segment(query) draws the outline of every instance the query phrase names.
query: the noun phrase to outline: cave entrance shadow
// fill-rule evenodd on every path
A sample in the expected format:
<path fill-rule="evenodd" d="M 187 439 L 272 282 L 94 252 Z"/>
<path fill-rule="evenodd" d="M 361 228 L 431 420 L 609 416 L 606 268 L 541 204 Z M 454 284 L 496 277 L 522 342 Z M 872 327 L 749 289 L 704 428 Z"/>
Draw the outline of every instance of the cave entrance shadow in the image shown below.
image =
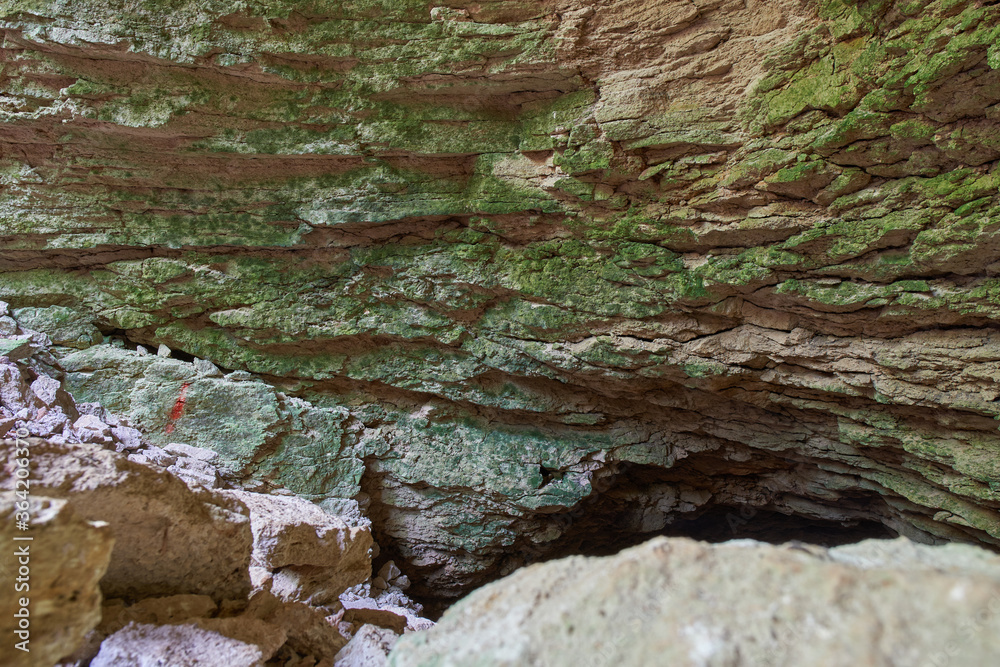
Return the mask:
<path fill-rule="evenodd" d="M 811 502 L 812 516 L 791 510 L 803 500 L 783 487 L 799 473 L 793 470 L 801 464 L 778 460 L 755 461 L 757 474 L 749 475 L 739 470 L 724 470 L 721 461 L 710 456 L 697 458 L 671 468 L 626 463 L 612 479 L 594 485 L 596 491 L 570 510 L 543 518 L 532 517 L 551 533 L 558 532 L 559 538 L 543 544 L 520 544 L 521 550 L 513 549 L 508 567 L 576 555 L 608 556 L 657 536 L 684 537 L 715 543 L 736 539 L 750 539 L 775 544 L 798 542 L 830 547 L 871 539 L 893 539 L 899 534 L 879 521 L 889 513 L 881 496 L 874 491 L 857 490 L 842 493 L 828 505 L 830 519 L 816 515 L 824 505 Z"/>
<path fill-rule="evenodd" d="M 593 492 L 576 505 L 560 512 L 537 513 L 514 523 L 513 530 L 524 537 L 497 555 L 496 566 L 463 586 L 463 594 L 530 564 L 574 555 L 607 556 L 659 536 L 684 537 L 715 543 L 745 538 L 775 544 L 793 542 L 832 547 L 872 538 L 893 539 L 899 534 L 881 522 L 893 512 L 874 489 L 839 489 L 821 501 L 805 492 L 818 489 L 823 475 L 815 466 L 765 453 L 754 453 L 736 462 L 724 454 L 706 452 L 677 462 L 673 467 L 624 463 L 616 464 L 612 473 L 592 480 Z M 419 585 L 419 573 L 413 593 L 434 619 L 457 598 L 438 596 L 433 589 Z M 555 539 L 535 541 L 532 537 L 558 535 Z"/>

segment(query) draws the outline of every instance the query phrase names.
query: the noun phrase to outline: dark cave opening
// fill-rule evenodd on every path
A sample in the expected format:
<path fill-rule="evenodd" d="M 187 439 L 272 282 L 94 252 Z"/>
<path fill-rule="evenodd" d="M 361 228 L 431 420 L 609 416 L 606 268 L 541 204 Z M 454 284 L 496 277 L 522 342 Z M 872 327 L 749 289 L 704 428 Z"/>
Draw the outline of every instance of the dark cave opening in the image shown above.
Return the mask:
<path fill-rule="evenodd" d="M 541 562 L 574 555 L 607 556 L 640 544 L 656 536 L 685 537 L 711 543 L 719 543 L 731 540 L 748 539 L 774 544 L 795 542 L 831 547 L 858 542 L 867 539 L 891 539 L 897 537 L 896 533 L 879 522 L 866 520 L 830 521 L 744 506 L 715 506 L 689 517 L 681 515 L 661 530 L 649 532 L 633 532 L 624 527 L 614 528 L 614 514 L 583 521 L 578 527 L 570 530 L 543 552 L 530 552 L 524 563 Z M 590 532 L 600 524 L 600 533 Z"/>
<path fill-rule="evenodd" d="M 827 547 L 833 547 L 857 542 L 867 539 L 893 539 L 898 535 L 880 522 L 863 520 L 845 521 L 826 521 L 754 508 L 716 507 L 707 511 L 697 518 L 679 520 L 661 534 L 669 536 L 684 536 L 707 542 L 717 543 L 735 539 L 750 539 L 775 544 L 791 542 L 802 542 Z"/>
<path fill-rule="evenodd" d="M 158 351 L 158 346 L 155 342 L 145 341 L 140 337 L 135 336 L 137 330 L 128 330 L 124 329 L 98 326 L 99 331 L 107 338 L 106 342 L 116 347 L 131 350 L 142 348 L 149 354 L 156 355 Z M 170 357 L 177 360 L 192 363 L 198 358 L 194 355 L 176 348 L 171 348 Z M 219 367 L 221 371 L 225 373 L 231 370 Z"/>
<path fill-rule="evenodd" d="M 385 479 L 369 470 L 363 483 L 370 497 L 373 532 L 381 550 L 375 569 L 392 558 L 414 582 L 408 594 L 423 605 L 429 618 L 436 618 L 460 597 L 525 565 L 573 555 L 607 556 L 659 536 L 684 537 L 715 543 L 738 539 L 749 539 L 776 544 L 795 542 L 831 547 L 858 542 L 869 538 L 892 539 L 898 534 L 881 521 L 891 513 L 883 498 L 875 490 L 858 488 L 839 489 L 834 493 L 822 488 L 824 473 L 814 464 L 758 451 L 745 450 L 734 456 L 733 452 L 703 452 L 679 461 L 672 467 L 623 463 L 612 464 L 592 480 L 592 493 L 576 505 L 559 512 L 540 512 L 516 520 L 511 526 L 520 537 L 516 543 L 504 549 L 475 554 L 450 554 L 483 564 L 480 571 L 455 577 L 446 568 L 420 567 L 405 556 L 411 549 L 382 528 L 395 509 L 381 503 L 379 488 Z M 543 486 L 569 473 L 542 467 Z"/>
<path fill-rule="evenodd" d="M 747 461 L 734 467 L 731 461 L 709 453 L 693 457 L 670 468 L 649 465 L 621 464 L 613 476 L 594 481 L 594 492 L 577 505 L 564 512 L 532 517 L 522 524 L 525 534 L 559 534 L 558 538 L 541 544 L 525 541 L 520 551 L 512 550 L 507 567 L 574 555 L 609 556 L 656 536 L 685 537 L 713 543 L 745 538 L 775 544 L 797 541 L 831 548 L 872 538 L 892 539 L 898 534 L 879 520 L 887 513 L 882 497 L 873 491 L 841 492 L 837 498 L 821 501 L 801 495 L 801 487 L 809 487 L 810 466 L 755 452 Z"/>

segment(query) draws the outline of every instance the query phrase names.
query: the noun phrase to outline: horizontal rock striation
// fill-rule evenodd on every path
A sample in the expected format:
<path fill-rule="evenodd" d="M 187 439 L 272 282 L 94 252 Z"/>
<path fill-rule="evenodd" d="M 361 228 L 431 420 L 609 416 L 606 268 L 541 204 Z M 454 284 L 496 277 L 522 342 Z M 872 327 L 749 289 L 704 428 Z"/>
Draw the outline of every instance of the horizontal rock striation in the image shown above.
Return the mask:
<path fill-rule="evenodd" d="M 970 0 L 656 0 L 453 1 L 439 7 L 408 0 L 98 3 L 12 2 L 2 19 L 0 127 L 0 297 L 11 304 L 11 322 L 46 332 L 57 345 L 76 399 L 103 402 L 161 446 L 177 440 L 216 450 L 232 475 L 274 483 L 333 508 L 355 498 L 372 518 L 375 537 L 426 594 L 450 596 L 540 557 L 588 546 L 592 526 L 617 528 L 601 549 L 705 519 L 734 533 L 785 516 L 859 536 L 882 530 L 920 540 L 1000 544 L 998 268 L 1000 257 L 1000 7 Z"/>

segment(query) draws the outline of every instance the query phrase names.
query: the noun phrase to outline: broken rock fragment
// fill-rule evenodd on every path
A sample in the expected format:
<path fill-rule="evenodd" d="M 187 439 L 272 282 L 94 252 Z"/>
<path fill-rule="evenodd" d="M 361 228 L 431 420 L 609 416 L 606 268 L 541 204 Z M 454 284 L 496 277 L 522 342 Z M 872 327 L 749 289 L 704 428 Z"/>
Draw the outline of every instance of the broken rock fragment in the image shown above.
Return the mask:
<path fill-rule="evenodd" d="M 322 605 L 336 602 L 339 595 L 349 587 L 364 582 L 371 574 L 371 565 L 369 551 L 373 543 L 369 529 L 349 526 L 339 518 L 329 514 L 311 502 L 294 496 L 275 496 L 229 489 L 221 493 L 240 501 L 249 509 L 253 536 L 253 565 L 271 573 L 276 586 L 271 590 L 285 600 L 300 600 Z"/>
<path fill-rule="evenodd" d="M 398 634 L 391 630 L 373 625 L 363 625 L 337 656 L 333 667 L 384 667 L 389 653 L 399 638 Z"/>
<path fill-rule="evenodd" d="M 239 500 L 204 489 L 192 489 L 175 476 L 127 460 L 124 456 L 91 444 L 65 445 L 30 438 L 33 492 L 66 499 L 84 519 L 108 522 L 117 541 L 108 570 L 100 585 L 108 597 L 140 598 L 187 593 L 207 595 L 216 600 L 245 599 L 251 588 L 248 571 L 252 542 L 248 512 Z M 0 442 L 0 452 L 7 469 L 0 486 L 11 490 L 14 441 Z"/>
<path fill-rule="evenodd" d="M 91 663 L 91 667 L 162 667 L 166 665 L 173 667 L 257 667 L 262 666 L 265 658 L 259 646 L 231 638 L 214 631 L 204 629 L 193 624 L 173 625 L 155 625 L 131 623 L 103 641 L 100 651 Z"/>
<path fill-rule="evenodd" d="M 98 584 L 108 566 L 114 542 L 111 529 L 107 524 L 88 521 L 74 510 L 67 501 L 34 494 L 26 501 L 11 491 L 0 492 L 0 541 L 3 545 L 4 554 L 0 560 L 0 582 L 4 586 L 0 599 L 0 631 L 5 641 L 0 662 L 11 667 L 30 667 L 53 664 L 61 658 L 74 652 L 87 634 L 100 621 L 101 595 Z M 29 530 L 19 530 L 16 517 L 19 502 L 27 502 L 30 525 Z M 27 651 L 16 648 L 21 641 L 23 646 Z M 14 540 L 26 537 L 31 540 Z"/>

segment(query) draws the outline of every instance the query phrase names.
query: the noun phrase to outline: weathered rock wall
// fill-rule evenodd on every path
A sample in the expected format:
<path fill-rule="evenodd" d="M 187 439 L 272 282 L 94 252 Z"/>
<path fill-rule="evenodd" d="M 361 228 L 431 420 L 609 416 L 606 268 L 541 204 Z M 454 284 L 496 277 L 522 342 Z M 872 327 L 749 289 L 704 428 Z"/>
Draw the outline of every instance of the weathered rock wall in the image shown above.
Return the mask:
<path fill-rule="evenodd" d="M 176 438 L 218 450 L 235 474 L 271 479 L 315 500 L 358 497 L 368 507 L 379 542 L 444 594 L 582 540 L 573 530 L 590 524 L 650 535 L 714 508 L 749 507 L 741 521 L 764 512 L 864 525 L 876 523 L 919 540 L 1000 543 L 998 260 L 1000 256 L 1000 9 L 995 3 L 960 0 L 867 1 L 647 0 L 422 3 L 410 1 L 112 2 L 24 0 L 4 5 L 0 111 L 0 294 L 21 324 L 46 331 L 60 346 L 77 400 L 100 400 L 164 443 Z M 173 360 L 142 354 L 163 344 L 176 351 Z M 126 340 L 126 350 L 99 343 L 102 333 Z"/>

